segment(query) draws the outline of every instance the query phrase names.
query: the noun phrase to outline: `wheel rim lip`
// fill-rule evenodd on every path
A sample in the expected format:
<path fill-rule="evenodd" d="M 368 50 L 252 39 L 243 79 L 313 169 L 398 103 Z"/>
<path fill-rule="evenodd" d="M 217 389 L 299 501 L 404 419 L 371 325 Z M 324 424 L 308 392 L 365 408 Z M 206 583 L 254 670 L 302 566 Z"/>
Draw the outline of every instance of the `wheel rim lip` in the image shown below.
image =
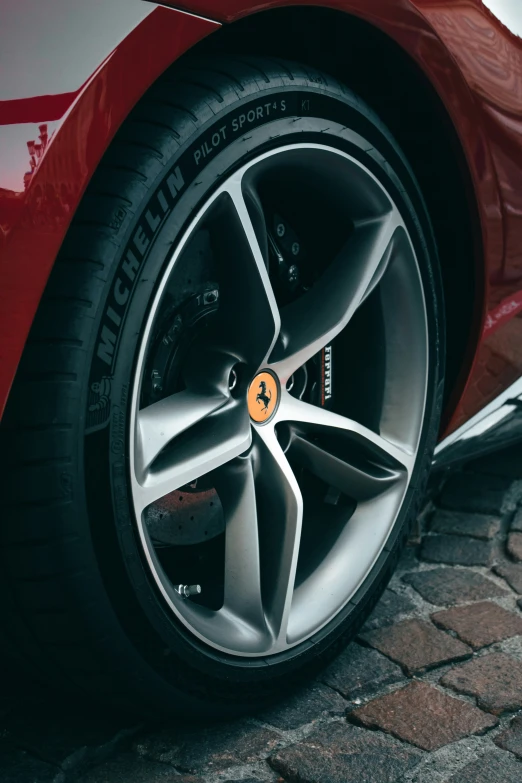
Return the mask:
<path fill-rule="evenodd" d="M 382 191 L 395 207 L 395 202 L 375 175 L 361 162 L 347 153 L 332 146 L 313 143 L 298 143 L 285 145 L 259 155 L 234 172 L 211 194 L 184 231 L 163 273 L 152 302 L 141 338 L 131 395 L 129 451 L 132 494 L 139 537 L 147 562 L 157 587 L 176 618 L 200 641 L 221 652 L 233 656 L 254 658 L 274 655 L 297 646 L 319 632 L 341 613 L 367 578 L 386 545 L 402 507 L 410 481 L 406 482 L 401 492 L 396 511 L 373 559 L 366 568 L 364 575 L 348 594 L 340 606 L 320 623 L 305 633 L 292 634 L 290 621 L 287 642 L 283 645 L 275 645 L 269 650 L 235 650 L 215 641 L 197 627 L 198 618 L 190 610 L 189 602 L 182 603 L 174 591 L 160 564 L 144 522 L 142 513 L 136 513 L 135 441 L 137 416 L 144 365 L 152 327 L 166 287 L 175 268 L 176 263 L 201 221 L 218 198 L 227 191 L 227 186 L 232 180 L 240 184 L 247 172 L 265 160 L 284 153 L 299 150 L 314 150 L 343 157 L 361 169 Z M 428 332 L 426 304 L 417 257 L 408 231 L 401 216 L 401 220 L 410 246 L 421 293 L 425 330 L 425 356 L 428 357 Z M 426 406 L 428 375 L 427 358 L 422 396 L 422 421 Z M 413 453 L 416 458 L 422 428 L 422 424 L 418 431 Z M 277 405 L 270 417 L 272 424 L 276 418 L 281 396 L 280 391 Z M 255 374 L 253 380 L 263 371 L 273 372 L 267 365 L 262 365 Z M 256 429 L 269 422 L 257 422 L 250 419 L 251 426 Z M 296 587 L 294 597 L 298 596 L 300 587 Z"/>

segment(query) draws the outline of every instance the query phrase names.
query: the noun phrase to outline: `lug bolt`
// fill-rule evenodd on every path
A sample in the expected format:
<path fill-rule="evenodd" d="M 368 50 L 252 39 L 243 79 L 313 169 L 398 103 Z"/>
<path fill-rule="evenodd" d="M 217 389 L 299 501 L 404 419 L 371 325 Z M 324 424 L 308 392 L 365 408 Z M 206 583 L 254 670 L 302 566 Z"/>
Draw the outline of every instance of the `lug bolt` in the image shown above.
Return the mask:
<path fill-rule="evenodd" d="M 238 375 L 235 369 L 234 368 L 230 370 L 228 386 L 230 391 L 232 391 L 236 388 L 238 381 Z"/>
<path fill-rule="evenodd" d="M 277 235 L 280 237 L 283 237 L 284 235 L 286 230 L 284 225 L 283 223 L 279 223 L 276 228 Z"/>
<path fill-rule="evenodd" d="M 205 293 L 203 298 L 204 302 L 204 305 L 207 305 L 215 303 L 218 299 L 220 293 L 216 290 L 212 290 Z"/>
<path fill-rule="evenodd" d="M 294 242 L 291 249 L 293 255 L 298 255 L 300 250 L 300 246 L 298 242 Z"/>
<path fill-rule="evenodd" d="M 186 599 L 192 596 L 201 594 L 202 590 L 200 585 L 183 585 L 181 584 L 174 588 L 178 594 L 183 598 Z"/>

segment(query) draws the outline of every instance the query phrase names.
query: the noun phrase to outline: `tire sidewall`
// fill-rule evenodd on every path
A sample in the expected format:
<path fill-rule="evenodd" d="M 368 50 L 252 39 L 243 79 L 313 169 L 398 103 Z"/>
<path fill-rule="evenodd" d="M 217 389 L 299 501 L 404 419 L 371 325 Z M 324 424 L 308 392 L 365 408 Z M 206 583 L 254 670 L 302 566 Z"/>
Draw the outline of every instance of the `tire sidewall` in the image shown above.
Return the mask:
<path fill-rule="evenodd" d="M 174 689 L 194 688 L 232 701 L 246 698 L 245 685 L 259 698 L 279 689 L 282 678 L 305 676 L 349 638 L 353 638 L 382 593 L 421 502 L 437 434 L 442 395 L 442 299 L 435 244 L 424 202 L 410 169 L 389 134 L 369 110 L 339 88 L 325 84 L 314 87 L 296 81 L 294 85 L 264 91 L 226 106 L 212 121 L 201 125 L 170 159 L 133 215 L 123 216 L 120 249 L 114 260 L 104 300 L 100 305 L 93 334 L 86 403 L 84 453 L 89 522 L 107 593 L 122 625 L 143 658 L 143 677 L 150 666 Z M 343 150 L 361 162 L 379 179 L 398 206 L 414 243 L 425 292 L 429 333 L 429 373 L 425 417 L 418 457 L 410 486 L 388 542 L 362 587 L 337 617 L 312 638 L 282 654 L 266 659 L 246 659 L 219 653 L 196 639 L 165 606 L 146 566 L 133 511 L 129 479 L 128 439 L 133 377 L 142 330 L 163 271 L 185 229 L 198 210 L 225 178 L 245 162 L 275 147 L 311 141 Z"/>

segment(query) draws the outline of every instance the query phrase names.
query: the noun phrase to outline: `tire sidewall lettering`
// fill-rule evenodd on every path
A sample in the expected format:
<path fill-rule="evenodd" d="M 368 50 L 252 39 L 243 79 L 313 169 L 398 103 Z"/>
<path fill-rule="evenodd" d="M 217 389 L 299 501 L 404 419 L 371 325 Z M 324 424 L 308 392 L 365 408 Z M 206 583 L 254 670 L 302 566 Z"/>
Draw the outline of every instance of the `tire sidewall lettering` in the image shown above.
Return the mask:
<path fill-rule="evenodd" d="M 130 385 L 144 317 L 173 246 L 197 208 L 232 170 L 240 166 L 246 156 L 258 155 L 272 146 L 311 140 L 346 149 L 391 183 L 399 201 L 404 202 L 403 186 L 393 170 L 401 160 L 390 143 L 356 107 L 335 96 L 303 88 L 296 90 L 282 88 L 231 108 L 198 133 L 196 139 L 178 153 L 166 172 L 154 186 L 152 195 L 140 211 L 140 216 L 130 229 L 111 280 L 98 326 L 89 378 L 85 447 L 89 449 L 89 436 L 104 428 L 109 428 L 108 450 L 98 455 L 110 477 L 113 517 L 129 577 L 150 621 L 165 642 L 191 665 L 199 661 L 217 674 L 224 674 L 224 658 L 197 641 L 152 598 L 153 588 L 142 561 L 131 509 L 125 443 L 128 431 Z M 289 669 L 297 665 L 308 643 L 304 647 L 295 647 L 288 661 Z M 413 207 L 408 203 L 409 220 L 417 236 L 422 236 Z M 370 158 L 369 151 L 373 146 L 383 151 Z M 344 616 L 338 621 L 345 626 L 349 616 Z M 266 667 L 263 660 L 253 668 Z M 429 275 L 429 264 L 423 264 L 427 271 L 423 275 Z M 245 664 L 235 660 L 238 670 Z M 344 127 L 343 136 L 337 131 Z"/>

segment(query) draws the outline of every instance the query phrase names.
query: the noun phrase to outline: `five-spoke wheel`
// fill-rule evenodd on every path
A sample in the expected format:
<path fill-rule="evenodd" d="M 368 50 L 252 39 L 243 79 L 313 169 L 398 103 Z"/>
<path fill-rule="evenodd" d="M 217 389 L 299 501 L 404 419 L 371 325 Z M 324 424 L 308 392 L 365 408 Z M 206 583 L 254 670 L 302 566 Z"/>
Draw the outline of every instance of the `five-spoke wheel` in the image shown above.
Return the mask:
<path fill-rule="evenodd" d="M 142 543 L 155 581 L 175 615 L 201 639 L 223 651 L 237 655 L 264 656 L 283 651 L 319 631 L 351 598 L 385 546 L 410 481 L 424 413 L 427 367 L 427 327 L 423 292 L 414 250 L 399 211 L 380 183 L 362 164 L 339 150 L 315 144 L 296 144 L 258 156 L 227 179 L 197 214 L 177 247 L 161 280 L 144 334 L 136 370 L 131 431 L 132 492 Z M 213 489 L 223 517 L 222 592 L 218 602 L 206 600 L 205 575 L 195 567 L 192 580 L 204 588 L 188 601 L 180 592 L 175 568 L 166 567 L 145 519 L 149 508 L 172 493 L 197 491 L 199 482 Z M 271 254 L 279 261 L 284 252 L 277 252 L 277 231 L 270 231 L 271 196 L 277 173 L 294 185 L 306 174 L 325 198 L 341 202 L 336 250 L 328 257 L 309 259 L 301 285 L 282 294 Z M 203 235 L 209 244 L 209 287 L 216 292 L 217 303 L 205 327 L 197 329 L 180 359 L 175 382 L 156 402 L 143 402 L 144 372 L 151 365 L 147 359 L 170 287 L 181 285 L 177 272 Z M 357 388 L 360 362 L 350 367 L 349 343 L 355 339 L 377 353 L 366 358 L 380 367 L 370 426 L 346 414 L 343 397 L 344 381 Z M 340 339 L 365 303 L 378 310 L 372 336 L 361 333 L 362 321 L 354 326 L 343 345 Z M 320 365 L 312 384 L 319 395 L 311 396 L 310 363 Z M 299 235 L 299 220 L 293 220 L 292 233 Z M 338 398 L 338 406 L 327 405 L 326 397 Z"/>

